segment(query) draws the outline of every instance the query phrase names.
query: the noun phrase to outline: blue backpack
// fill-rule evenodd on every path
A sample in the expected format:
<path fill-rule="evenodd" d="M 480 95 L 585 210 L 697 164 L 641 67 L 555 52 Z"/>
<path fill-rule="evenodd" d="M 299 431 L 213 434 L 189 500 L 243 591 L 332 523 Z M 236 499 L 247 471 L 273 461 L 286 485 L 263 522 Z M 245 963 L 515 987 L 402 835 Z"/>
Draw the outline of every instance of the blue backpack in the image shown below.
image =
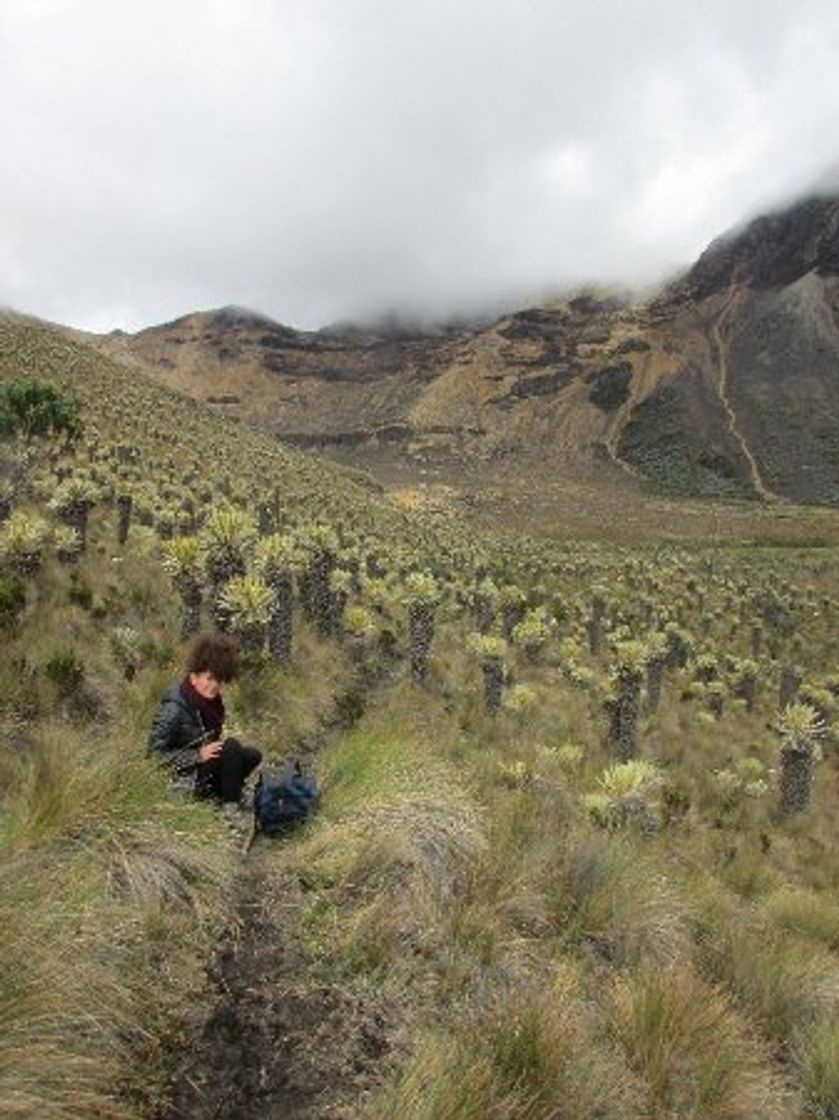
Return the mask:
<path fill-rule="evenodd" d="M 303 774 L 299 760 L 289 769 L 280 773 L 268 771 L 261 774 L 254 794 L 254 809 L 257 829 L 268 837 L 277 837 L 307 819 L 319 799 L 319 790 L 317 779 L 312 775 Z"/>

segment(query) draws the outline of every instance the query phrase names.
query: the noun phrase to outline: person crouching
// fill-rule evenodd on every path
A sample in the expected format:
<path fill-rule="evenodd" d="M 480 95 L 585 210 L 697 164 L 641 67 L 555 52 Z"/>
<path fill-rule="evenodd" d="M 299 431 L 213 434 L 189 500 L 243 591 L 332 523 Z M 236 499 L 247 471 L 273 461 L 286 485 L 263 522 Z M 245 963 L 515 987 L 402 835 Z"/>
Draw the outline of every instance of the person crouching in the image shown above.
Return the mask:
<path fill-rule="evenodd" d="M 220 688 L 239 675 L 238 649 L 234 639 L 220 633 L 203 633 L 196 638 L 188 655 L 186 676 L 168 689 L 153 720 L 148 741 L 149 752 L 157 757 L 171 772 L 177 786 L 191 790 L 198 797 L 215 799 L 222 802 L 228 816 L 240 805 L 245 780 L 261 762 L 261 751 L 223 734 L 225 710 Z"/>

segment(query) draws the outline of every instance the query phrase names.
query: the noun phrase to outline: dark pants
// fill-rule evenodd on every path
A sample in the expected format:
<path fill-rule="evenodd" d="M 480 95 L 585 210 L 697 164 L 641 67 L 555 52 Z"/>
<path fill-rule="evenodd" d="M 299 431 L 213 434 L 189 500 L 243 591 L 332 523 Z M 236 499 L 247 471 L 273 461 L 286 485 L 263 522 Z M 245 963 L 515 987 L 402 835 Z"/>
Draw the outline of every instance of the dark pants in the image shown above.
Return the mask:
<path fill-rule="evenodd" d="M 219 757 L 198 764 L 196 779 L 196 791 L 200 797 L 215 797 L 224 802 L 238 802 L 241 796 L 243 785 L 248 776 L 261 761 L 262 757 L 261 752 L 255 747 L 245 746 L 235 739 L 230 738 L 224 740 Z"/>

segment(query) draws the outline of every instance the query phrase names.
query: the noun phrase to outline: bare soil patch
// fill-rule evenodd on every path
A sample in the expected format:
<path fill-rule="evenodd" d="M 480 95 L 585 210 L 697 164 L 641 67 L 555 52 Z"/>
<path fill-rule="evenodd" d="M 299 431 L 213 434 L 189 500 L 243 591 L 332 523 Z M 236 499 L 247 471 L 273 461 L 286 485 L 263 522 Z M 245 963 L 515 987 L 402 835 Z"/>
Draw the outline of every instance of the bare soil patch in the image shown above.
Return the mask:
<path fill-rule="evenodd" d="M 346 1120 L 355 1115 L 359 1100 L 391 1070 L 400 1052 L 400 1009 L 381 992 L 354 989 L 350 983 L 320 981 L 300 951 L 299 926 L 306 895 L 297 877 L 284 868 L 276 842 L 258 839 L 244 860 L 239 889 L 238 927 L 220 949 L 209 971 L 216 998 L 203 1018 L 197 1008 L 194 1046 L 182 1056 L 174 1075 L 172 1099 L 156 1120 Z"/>

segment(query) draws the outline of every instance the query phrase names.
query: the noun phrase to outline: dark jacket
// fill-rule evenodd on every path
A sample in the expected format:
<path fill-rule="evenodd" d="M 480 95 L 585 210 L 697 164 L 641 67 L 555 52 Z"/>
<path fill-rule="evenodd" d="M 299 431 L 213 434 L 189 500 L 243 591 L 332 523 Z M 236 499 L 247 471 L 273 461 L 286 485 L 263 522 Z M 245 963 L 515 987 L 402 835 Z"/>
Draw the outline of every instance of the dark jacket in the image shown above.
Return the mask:
<path fill-rule="evenodd" d="M 210 740 L 210 736 L 197 709 L 193 708 L 183 696 L 179 682 L 171 686 L 162 699 L 160 707 L 154 718 L 148 740 L 149 753 L 155 755 L 177 775 L 193 775 L 199 762 L 199 751 L 201 746 Z"/>

